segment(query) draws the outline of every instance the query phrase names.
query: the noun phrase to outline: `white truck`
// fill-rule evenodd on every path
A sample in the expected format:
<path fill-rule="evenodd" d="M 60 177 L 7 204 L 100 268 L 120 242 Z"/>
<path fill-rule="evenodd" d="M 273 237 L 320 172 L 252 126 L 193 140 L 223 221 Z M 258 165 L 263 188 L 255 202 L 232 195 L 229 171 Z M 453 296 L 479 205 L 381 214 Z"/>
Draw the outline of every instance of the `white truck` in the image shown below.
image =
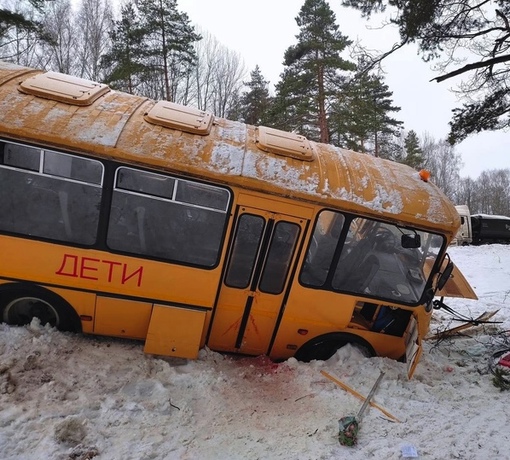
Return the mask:
<path fill-rule="evenodd" d="M 456 237 L 452 241 L 451 245 L 468 245 L 472 243 L 472 231 L 470 211 L 468 205 L 456 205 L 455 207 L 461 219 L 461 225 L 458 231 Z"/>
<path fill-rule="evenodd" d="M 461 225 L 456 236 L 452 242 L 455 245 L 476 245 L 496 243 L 502 244 L 506 244 L 510 243 L 510 217 L 499 215 L 477 214 L 471 215 L 467 205 L 457 205 L 456 208 L 461 218 Z"/>

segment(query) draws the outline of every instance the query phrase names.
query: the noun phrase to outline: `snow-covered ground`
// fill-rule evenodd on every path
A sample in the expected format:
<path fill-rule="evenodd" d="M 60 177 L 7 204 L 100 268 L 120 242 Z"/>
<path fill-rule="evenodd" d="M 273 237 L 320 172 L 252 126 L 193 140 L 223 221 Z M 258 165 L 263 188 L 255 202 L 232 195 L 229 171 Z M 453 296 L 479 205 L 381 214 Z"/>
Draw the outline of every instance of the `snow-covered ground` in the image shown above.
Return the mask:
<path fill-rule="evenodd" d="M 494 319 L 503 324 L 481 326 L 467 331 L 465 336 L 446 340 L 426 342 L 424 355 L 412 380 L 407 380 L 404 364 L 383 358 L 365 358 L 354 348 L 346 346 L 327 362 L 300 363 L 292 359 L 276 365 L 265 358 L 237 358 L 202 349 L 197 361 L 157 358 L 144 354 L 142 343 L 56 332 L 33 322 L 29 327 L 10 327 L 0 323 L 0 459 L 51 460 L 89 459 L 122 460 L 177 459 L 181 460 L 278 459 L 399 459 L 404 443 L 416 447 L 420 459 L 510 459 L 510 392 L 495 388 L 488 367 L 493 352 L 510 345 L 510 246 L 488 246 L 451 248 L 450 254 L 478 293 L 479 301 L 453 299 L 446 302 L 460 313 L 474 317 L 486 310 L 501 309 Z M 400 421 L 394 422 L 373 406 L 367 409 L 361 422 L 357 446 L 345 447 L 338 443 L 338 418 L 358 413 L 362 402 L 322 375 L 325 371 L 366 396 L 382 370 L 386 373 L 374 397 L 375 402 Z M 447 312 L 436 311 L 431 333 L 457 324 Z"/>

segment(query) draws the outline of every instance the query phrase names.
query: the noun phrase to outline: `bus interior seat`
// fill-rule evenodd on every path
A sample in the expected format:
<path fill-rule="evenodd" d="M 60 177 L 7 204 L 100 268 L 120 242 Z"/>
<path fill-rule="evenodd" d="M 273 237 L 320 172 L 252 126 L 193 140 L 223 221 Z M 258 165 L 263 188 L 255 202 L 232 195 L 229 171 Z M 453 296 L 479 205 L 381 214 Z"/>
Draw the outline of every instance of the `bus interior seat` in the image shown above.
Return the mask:
<path fill-rule="evenodd" d="M 337 239 L 324 235 L 320 239 L 315 236 L 314 235 L 308 251 L 307 258 L 301 276 L 303 281 L 308 284 L 316 285 L 316 286 L 324 284 L 327 277 L 338 241 Z"/>
<path fill-rule="evenodd" d="M 380 265 L 379 259 L 374 255 L 370 255 L 356 268 L 351 269 L 347 276 L 341 280 L 338 287 L 344 289 L 361 293 L 365 293 L 379 269 Z"/>
<path fill-rule="evenodd" d="M 144 224 L 145 218 L 145 209 L 141 206 L 132 208 L 125 206 L 112 206 L 110 216 L 107 241 L 110 248 L 123 251 L 133 252 L 138 254 L 142 253 L 146 249 Z"/>
<path fill-rule="evenodd" d="M 358 269 L 359 275 L 360 284 L 359 288 L 360 292 L 365 292 L 370 285 L 373 279 L 378 271 L 380 267 L 380 263 L 378 258 L 373 255 L 369 255 L 363 262 Z"/>
<path fill-rule="evenodd" d="M 404 310 L 383 305 L 379 309 L 373 322 L 372 331 L 400 337 L 404 334 L 410 319 L 412 312 L 408 310 Z"/>

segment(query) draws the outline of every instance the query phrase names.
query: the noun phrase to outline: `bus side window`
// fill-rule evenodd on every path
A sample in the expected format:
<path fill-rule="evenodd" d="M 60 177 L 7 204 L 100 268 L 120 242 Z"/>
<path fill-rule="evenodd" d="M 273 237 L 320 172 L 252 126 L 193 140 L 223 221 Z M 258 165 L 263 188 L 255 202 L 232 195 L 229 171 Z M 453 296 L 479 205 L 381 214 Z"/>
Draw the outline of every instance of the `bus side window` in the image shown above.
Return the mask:
<path fill-rule="evenodd" d="M 227 217 L 227 209 L 230 197 L 228 190 L 200 183 L 193 189 L 205 191 L 210 190 L 212 195 L 216 194 L 222 197 L 221 202 L 214 201 L 215 208 L 207 208 L 208 203 L 203 200 L 196 204 L 188 204 L 179 189 L 187 187 L 188 181 L 150 172 L 124 167 L 120 167 L 117 172 L 112 201 L 107 240 L 108 247 L 115 250 L 182 263 L 207 267 L 214 266 L 218 258 Z"/>
<path fill-rule="evenodd" d="M 3 217 L 0 226 L 2 230 L 25 235 L 61 241 L 92 245 L 96 240 L 101 194 L 101 187 L 97 184 L 72 179 L 71 167 L 76 160 L 82 166 L 92 164 L 96 172 L 95 182 L 102 182 L 102 165 L 98 161 L 75 157 L 71 155 L 37 149 L 14 144 L 4 144 L 3 160 L 0 164 L 0 186 L 2 187 L 0 197 L 0 211 Z"/>
<path fill-rule="evenodd" d="M 0 143 L 3 148 L 3 153 L 0 157 L 0 164 L 4 165 L 32 171 L 39 171 L 40 165 L 40 154 L 41 150 L 35 148 L 22 145 L 7 143 Z"/>

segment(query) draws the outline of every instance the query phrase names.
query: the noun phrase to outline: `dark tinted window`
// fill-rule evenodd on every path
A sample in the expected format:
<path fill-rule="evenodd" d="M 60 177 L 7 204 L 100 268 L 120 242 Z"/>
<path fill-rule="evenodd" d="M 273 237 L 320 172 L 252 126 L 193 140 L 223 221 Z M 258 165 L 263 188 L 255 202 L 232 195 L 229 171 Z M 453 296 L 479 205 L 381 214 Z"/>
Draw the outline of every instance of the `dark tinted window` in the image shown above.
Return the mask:
<path fill-rule="evenodd" d="M 281 221 L 276 224 L 271 240 L 259 287 L 261 291 L 273 294 L 279 294 L 284 290 L 285 283 L 300 230 L 299 225 L 283 221 Z"/>
<path fill-rule="evenodd" d="M 225 282 L 228 286 L 242 289 L 248 287 L 250 283 L 255 265 L 265 224 L 265 220 L 261 217 L 256 215 L 244 214 L 239 219 L 232 252 L 227 271 Z"/>
<path fill-rule="evenodd" d="M 102 191 L 99 185 L 102 181 L 103 169 L 101 162 L 65 154 L 37 149 L 16 144 L 5 143 L 0 145 L 3 160 L 0 167 L 0 230 L 15 233 L 61 241 L 90 245 L 96 242 Z M 94 171 L 91 175 L 84 172 L 75 174 L 71 171 Z"/>
<path fill-rule="evenodd" d="M 177 201 L 175 190 L 189 182 L 176 178 L 155 173 L 122 167 L 117 171 L 116 184 L 113 194 L 107 240 L 108 247 L 115 250 L 188 264 L 211 267 L 217 263 L 223 239 L 223 234 L 228 216 L 227 212 L 228 198 L 225 207 L 221 211 L 211 206 L 199 206 Z M 228 190 L 205 184 L 197 184 L 205 194 L 229 196 Z"/>

